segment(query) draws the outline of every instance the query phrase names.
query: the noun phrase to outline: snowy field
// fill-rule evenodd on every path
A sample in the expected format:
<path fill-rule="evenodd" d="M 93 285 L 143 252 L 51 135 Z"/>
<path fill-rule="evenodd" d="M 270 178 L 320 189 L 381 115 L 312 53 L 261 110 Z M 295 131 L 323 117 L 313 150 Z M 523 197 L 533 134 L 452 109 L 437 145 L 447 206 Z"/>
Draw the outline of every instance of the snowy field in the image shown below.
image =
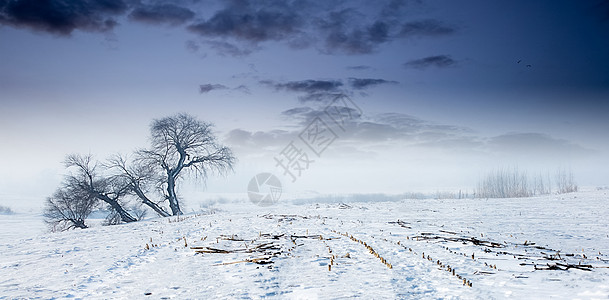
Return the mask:
<path fill-rule="evenodd" d="M 299 205 L 281 204 L 266 209 L 249 204 L 219 206 L 216 213 L 156 219 L 130 224 L 51 234 L 35 234 L 32 229 L 41 224 L 39 218 L 0 215 L 0 224 L 4 228 L 23 225 L 28 236 L 3 235 L 0 244 L 0 299 L 28 298 L 145 299 L 207 299 L 220 298 L 343 299 L 348 297 L 404 299 L 470 298 L 491 299 L 556 298 L 605 299 L 609 298 L 609 197 L 606 191 L 591 191 L 571 194 L 519 199 L 407 200 L 395 202 Z"/>

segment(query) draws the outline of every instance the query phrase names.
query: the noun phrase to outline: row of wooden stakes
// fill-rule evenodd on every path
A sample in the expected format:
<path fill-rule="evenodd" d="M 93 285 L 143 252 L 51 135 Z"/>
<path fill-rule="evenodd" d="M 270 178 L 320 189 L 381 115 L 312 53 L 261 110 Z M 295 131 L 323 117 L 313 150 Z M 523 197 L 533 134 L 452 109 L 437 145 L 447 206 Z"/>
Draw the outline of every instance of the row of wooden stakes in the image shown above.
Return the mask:
<path fill-rule="evenodd" d="M 462 255 L 462 256 L 470 258 L 473 260 L 476 260 L 474 252 L 473 254 L 472 252 L 471 256 L 465 253 L 454 251 L 448 247 L 444 247 L 445 250 L 452 254 Z M 485 266 L 490 267 L 488 268 L 493 269 L 497 270 L 497 266 L 496 265 L 492 265 L 485 262 Z M 407 235 L 407 240 L 411 240 L 410 239 Z M 418 237 L 417 240 L 418 241 L 419 241 Z M 398 244 L 400 244 L 399 241 Z"/>
<path fill-rule="evenodd" d="M 153 241 L 152 236 L 150 239 L 150 244 L 148 243 L 147 242 L 144 248 L 145 250 L 149 250 L 154 247 L 158 247 L 159 246 L 158 244 L 154 244 Z"/>
<path fill-rule="evenodd" d="M 463 281 L 463 285 L 465 286 L 472 287 L 472 282 L 456 272 L 454 268 L 447 264 L 445 264 L 438 259 L 439 260 L 435 260 L 435 263 L 442 269 L 450 273 L 457 278 Z M 423 251 L 421 256 L 423 260 L 424 259 L 434 263 L 434 259 L 429 255 L 425 255 Z M 401 246 L 405 249 L 409 250 L 410 253 L 417 254 L 411 248 L 401 244 L 398 240 L 397 244 Z"/>
<path fill-rule="evenodd" d="M 349 238 L 353 241 L 357 242 L 361 244 L 367 248 L 371 254 L 378 258 L 380 261 L 390 269 L 394 266 L 390 263 L 377 252 L 370 246 L 365 242 L 356 238 L 352 235 L 349 235 L 347 232 L 343 233 L 333 230 L 332 229 L 333 232 Z"/>
<path fill-rule="evenodd" d="M 147 243 L 146 242 L 145 250 L 149 250 L 154 247 L 158 247 L 158 245 L 156 244 L 150 244 L 150 245 Z"/>

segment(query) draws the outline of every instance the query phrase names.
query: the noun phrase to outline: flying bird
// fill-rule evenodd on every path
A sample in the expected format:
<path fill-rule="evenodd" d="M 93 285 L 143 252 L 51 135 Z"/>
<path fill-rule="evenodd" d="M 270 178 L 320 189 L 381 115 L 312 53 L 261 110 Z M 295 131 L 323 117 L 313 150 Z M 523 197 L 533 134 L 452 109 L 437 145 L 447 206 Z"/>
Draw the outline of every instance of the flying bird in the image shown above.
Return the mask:
<path fill-rule="evenodd" d="M 521 59 L 517 61 L 518 64 L 521 63 L 522 60 Z"/>

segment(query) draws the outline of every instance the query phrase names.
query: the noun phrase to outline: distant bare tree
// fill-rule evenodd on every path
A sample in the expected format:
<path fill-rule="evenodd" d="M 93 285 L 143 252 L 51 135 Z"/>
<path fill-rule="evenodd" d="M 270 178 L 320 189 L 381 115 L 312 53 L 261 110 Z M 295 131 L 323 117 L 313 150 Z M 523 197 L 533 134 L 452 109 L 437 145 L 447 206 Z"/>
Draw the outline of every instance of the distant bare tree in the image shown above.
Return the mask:
<path fill-rule="evenodd" d="M 45 204 L 44 215 L 45 221 L 49 226 L 52 231 L 62 231 L 77 228 L 83 229 L 88 227 L 85 223 L 86 219 L 97 206 L 99 200 L 79 188 L 79 187 L 64 183 L 62 187 L 58 188 L 52 197 L 47 198 Z"/>
<path fill-rule="evenodd" d="M 112 177 L 108 178 L 100 176 L 97 172 L 98 164 L 92 160 L 91 155 L 82 156 L 82 155 L 73 154 L 66 157 L 65 164 L 67 168 L 75 169 L 75 172 L 66 177 L 66 185 L 72 187 L 108 204 L 120 217 L 123 222 L 133 222 L 138 220 L 130 215 L 123 207 L 119 201 L 123 197 L 129 193 L 129 184 L 124 178 L 118 177 Z"/>
<path fill-rule="evenodd" d="M 544 180 L 544 177 L 540 172 L 539 175 L 533 178 L 533 185 L 534 189 L 533 190 L 533 194 L 536 195 L 550 194 L 550 183 Z"/>
<path fill-rule="evenodd" d="M 501 198 L 524 197 L 528 197 L 534 195 L 534 187 L 530 186 L 528 177 L 526 172 L 519 171 L 515 166 L 512 170 L 500 169 L 494 172 L 489 173 L 478 185 L 477 192 L 478 197 L 485 198 Z"/>
<path fill-rule="evenodd" d="M 138 151 L 138 162 L 158 170 L 162 177 L 164 198 L 168 201 L 173 215 L 178 215 L 182 214 L 178 197 L 176 193 L 176 184 L 186 173 L 205 179 L 210 173 L 225 174 L 232 169 L 236 159 L 229 148 L 221 145 L 217 142 L 212 130 L 212 124 L 200 121 L 188 114 L 180 114 L 152 121 L 151 132 L 152 148 Z"/>
<path fill-rule="evenodd" d="M 559 168 L 556 173 L 556 178 L 558 193 L 568 193 L 575 192 L 579 189 L 575 182 L 573 174 L 571 169 Z"/>
<path fill-rule="evenodd" d="M 531 179 L 526 172 L 520 171 L 516 168 L 511 169 L 513 170 L 499 169 L 498 171 L 489 173 L 479 182 L 476 193 L 478 197 L 485 198 L 500 198 L 527 197 L 537 195 L 548 194 L 552 194 L 552 183 L 549 177 L 549 172 L 546 181 L 541 173 L 538 176 Z M 575 182 L 572 171 L 563 168 L 559 168 L 556 173 L 556 179 L 557 193 L 565 193 L 576 192 L 578 188 Z"/>

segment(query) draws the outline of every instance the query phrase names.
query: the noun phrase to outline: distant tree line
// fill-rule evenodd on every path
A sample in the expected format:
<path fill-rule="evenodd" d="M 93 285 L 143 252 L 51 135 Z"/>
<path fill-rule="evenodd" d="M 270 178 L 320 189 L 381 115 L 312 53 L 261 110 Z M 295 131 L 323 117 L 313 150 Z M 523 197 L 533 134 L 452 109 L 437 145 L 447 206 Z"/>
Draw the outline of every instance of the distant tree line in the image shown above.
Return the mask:
<path fill-rule="evenodd" d="M 525 172 L 515 167 L 510 169 L 500 169 L 489 173 L 478 183 L 476 191 L 476 197 L 483 198 L 504 198 L 527 197 L 538 195 L 550 194 L 554 192 L 559 193 L 565 193 L 576 192 L 578 188 L 571 169 L 559 168 L 556 172 L 553 177 L 548 173 L 544 175 L 540 173 L 532 176 Z"/>
<path fill-rule="evenodd" d="M 200 121 L 188 114 L 179 114 L 153 121 L 150 128 L 151 142 L 150 147 L 137 150 L 129 158 L 119 154 L 113 156 L 104 161 L 96 161 L 91 155 L 71 154 L 66 157 L 64 163 L 69 172 L 54 193 L 46 199 L 44 217 L 51 230 L 59 231 L 77 228 L 87 228 L 86 219 L 95 210 L 106 207 L 110 212 L 106 220 L 107 224 L 127 223 L 136 221 L 142 218 L 148 209 L 163 217 L 182 214 L 180 199 L 177 193 L 178 184 L 189 175 L 204 180 L 211 174 L 226 174 L 231 171 L 236 160 L 229 148 L 218 143 L 212 131 L 212 124 Z"/>

